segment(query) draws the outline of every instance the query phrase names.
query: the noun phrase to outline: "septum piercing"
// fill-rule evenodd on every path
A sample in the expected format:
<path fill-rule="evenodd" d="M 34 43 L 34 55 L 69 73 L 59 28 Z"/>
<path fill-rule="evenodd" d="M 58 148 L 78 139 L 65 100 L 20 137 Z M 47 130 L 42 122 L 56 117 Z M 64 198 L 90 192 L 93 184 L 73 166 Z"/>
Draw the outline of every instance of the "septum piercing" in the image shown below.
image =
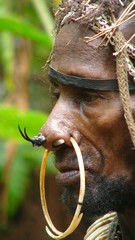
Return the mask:
<path fill-rule="evenodd" d="M 59 240 L 64 238 L 71 234 L 77 227 L 79 224 L 83 216 L 83 214 L 81 211 L 85 193 L 85 172 L 83 160 L 82 156 L 81 151 L 76 141 L 71 136 L 70 140 L 76 153 L 79 167 L 80 175 L 80 188 L 78 200 L 76 209 L 74 215 L 70 224 L 68 228 L 63 232 L 59 231 L 54 225 L 51 219 L 49 214 L 46 200 L 45 185 L 45 181 L 46 165 L 48 157 L 49 151 L 50 150 L 46 150 L 42 161 L 40 173 L 40 193 L 42 206 L 43 212 L 47 222 L 48 226 L 46 226 L 46 230 L 48 234 L 51 238 Z"/>
<path fill-rule="evenodd" d="M 57 147 L 65 143 L 64 139 L 59 139 L 57 140 L 53 143 L 54 148 L 55 147 Z"/>

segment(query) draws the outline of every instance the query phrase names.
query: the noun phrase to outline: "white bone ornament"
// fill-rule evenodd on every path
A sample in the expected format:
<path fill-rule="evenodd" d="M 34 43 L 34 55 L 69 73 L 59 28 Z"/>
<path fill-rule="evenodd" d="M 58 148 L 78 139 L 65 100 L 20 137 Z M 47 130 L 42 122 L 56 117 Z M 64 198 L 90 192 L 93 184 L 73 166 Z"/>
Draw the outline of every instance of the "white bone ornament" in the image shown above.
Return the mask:
<path fill-rule="evenodd" d="M 77 207 L 76 208 L 75 213 L 69 226 L 64 232 L 58 231 L 52 222 L 52 221 L 49 214 L 46 200 L 45 189 L 45 180 L 46 164 L 49 152 L 50 151 L 46 150 L 42 161 L 40 173 L 40 192 L 42 207 L 45 218 L 47 222 L 48 226 L 46 226 L 46 230 L 49 236 L 54 239 L 62 239 L 66 237 L 72 233 L 77 227 L 82 219 L 83 213 L 81 213 L 82 204 L 84 199 L 85 191 L 85 172 L 83 160 L 81 152 L 79 147 L 75 140 L 71 136 L 70 140 L 76 153 L 79 167 L 80 175 L 80 189 L 79 194 Z"/>

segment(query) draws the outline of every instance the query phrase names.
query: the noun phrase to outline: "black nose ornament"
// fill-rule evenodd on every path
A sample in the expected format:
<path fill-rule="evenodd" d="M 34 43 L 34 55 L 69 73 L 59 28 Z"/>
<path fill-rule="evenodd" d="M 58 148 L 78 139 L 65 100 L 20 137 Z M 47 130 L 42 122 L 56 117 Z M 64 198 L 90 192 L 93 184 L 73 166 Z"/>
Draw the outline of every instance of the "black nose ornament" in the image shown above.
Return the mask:
<path fill-rule="evenodd" d="M 45 144 L 46 139 L 40 132 L 38 136 L 35 136 L 31 138 L 29 138 L 26 131 L 26 127 L 24 128 L 24 132 L 22 132 L 22 131 L 19 125 L 18 124 L 18 128 L 20 133 L 25 140 L 31 142 L 33 146 L 33 147 L 38 146 L 39 147 L 43 145 L 44 142 Z"/>

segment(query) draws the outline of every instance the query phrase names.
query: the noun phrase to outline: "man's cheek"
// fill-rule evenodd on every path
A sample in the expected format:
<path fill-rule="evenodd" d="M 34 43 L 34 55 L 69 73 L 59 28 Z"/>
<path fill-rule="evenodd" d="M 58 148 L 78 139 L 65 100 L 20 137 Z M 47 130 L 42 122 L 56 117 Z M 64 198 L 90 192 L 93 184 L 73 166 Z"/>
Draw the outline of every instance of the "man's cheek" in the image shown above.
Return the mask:
<path fill-rule="evenodd" d="M 85 114 L 83 118 L 80 122 L 79 127 L 80 132 L 82 132 L 84 136 L 88 138 L 90 137 L 90 139 L 98 141 L 99 139 L 104 142 L 105 137 L 107 140 L 105 141 L 112 140 L 113 137 L 117 135 L 117 132 L 119 135 L 119 132 L 124 130 L 125 132 L 125 127 L 127 130 L 127 127 L 125 123 L 125 119 L 121 115 L 117 114 L 107 113 L 97 114 L 93 117 L 91 113 L 89 112 L 88 111 L 86 116 Z M 104 138 L 102 137 L 105 136 Z"/>

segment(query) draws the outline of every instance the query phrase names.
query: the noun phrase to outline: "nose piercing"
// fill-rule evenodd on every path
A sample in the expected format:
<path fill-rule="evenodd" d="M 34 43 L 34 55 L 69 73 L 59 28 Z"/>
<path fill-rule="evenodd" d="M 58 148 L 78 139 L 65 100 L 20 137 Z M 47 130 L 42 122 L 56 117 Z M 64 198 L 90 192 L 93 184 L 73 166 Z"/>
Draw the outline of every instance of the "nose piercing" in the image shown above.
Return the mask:
<path fill-rule="evenodd" d="M 63 139 L 59 139 L 57 140 L 53 143 L 54 148 L 55 147 L 57 147 L 63 144 L 64 144 L 65 141 Z"/>
<path fill-rule="evenodd" d="M 29 138 L 29 136 L 28 136 L 26 131 L 26 127 L 24 128 L 24 132 L 22 132 L 22 131 L 19 125 L 18 124 L 18 128 L 20 133 L 24 139 L 32 143 L 33 147 L 38 146 L 39 147 L 43 145 L 44 142 L 45 144 L 46 139 L 40 132 L 38 136 L 36 136 L 32 137 L 34 138 Z"/>

